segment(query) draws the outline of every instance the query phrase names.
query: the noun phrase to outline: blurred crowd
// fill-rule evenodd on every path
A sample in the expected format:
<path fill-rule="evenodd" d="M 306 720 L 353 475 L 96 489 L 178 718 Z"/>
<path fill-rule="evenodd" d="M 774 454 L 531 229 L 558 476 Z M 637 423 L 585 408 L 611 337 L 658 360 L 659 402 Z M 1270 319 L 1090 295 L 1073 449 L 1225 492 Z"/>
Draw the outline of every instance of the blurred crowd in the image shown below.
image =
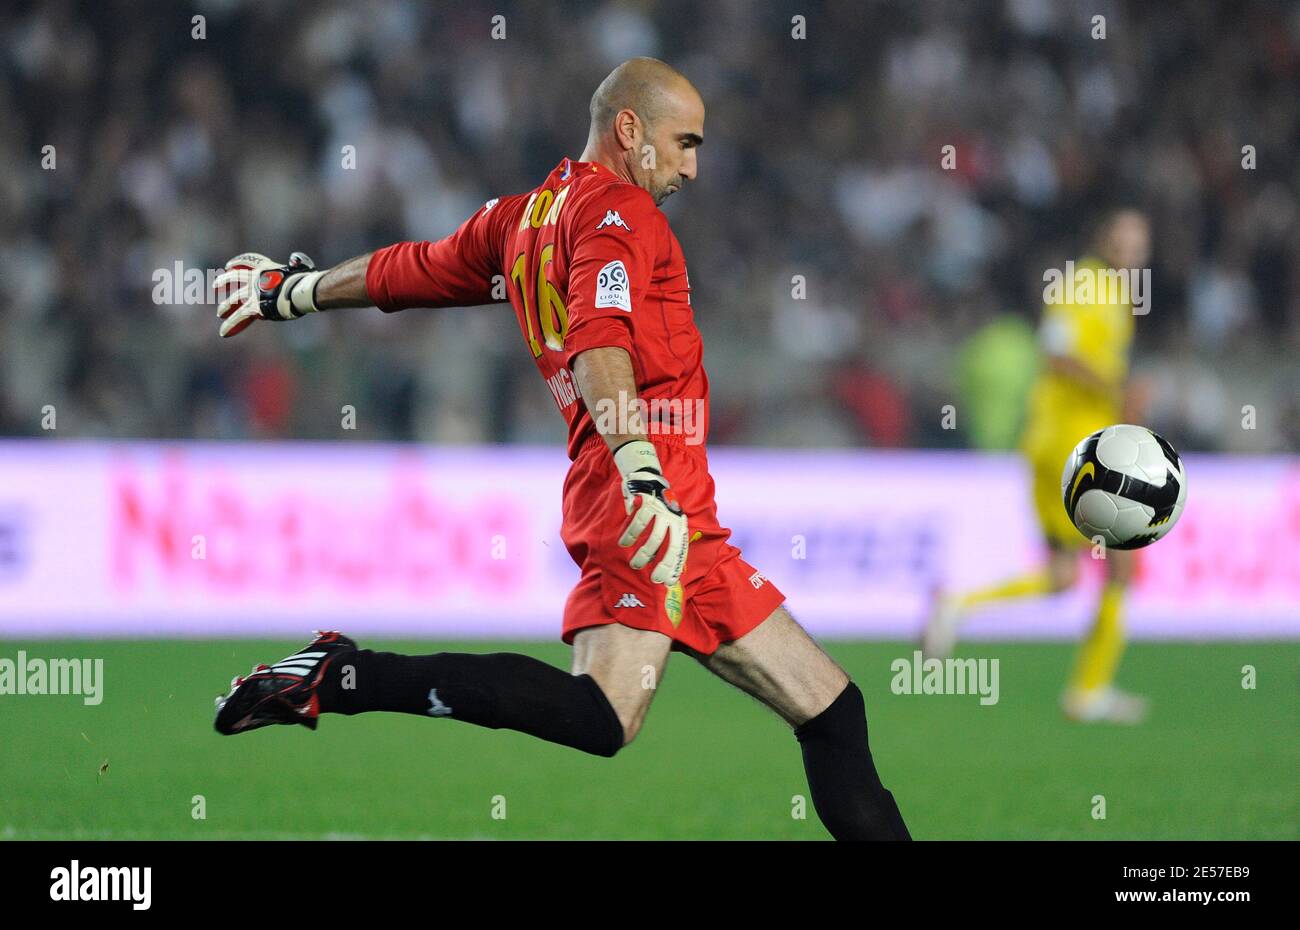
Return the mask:
<path fill-rule="evenodd" d="M 159 298 L 159 272 L 216 268 L 237 251 L 308 252 L 322 267 L 396 240 L 441 238 L 490 197 L 533 188 L 562 157 L 582 152 L 593 88 L 617 62 L 641 53 L 666 59 L 697 83 L 708 106 L 698 181 L 664 204 L 687 257 L 713 391 L 712 442 L 788 446 L 999 446 L 1014 440 L 1018 394 L 1032 369 L 1044 270 L 1081 256 L 1098 211 L 1122 202 L 1148 211 L 1154 235 L 1152 312 L 1138 320 L 1134 364 L 1143 402 L 1134 414 L 1185 449 L 1300 452 L 1300 8 L 1295 3 L 1024 0 L 605 2 L 213 0 L 7 2 L 1 11 L 0 148 L 0 435 L 41 434 L 43 414 L 56 410 L 58 435 L 175 438 L 369 438 L 439 442 L 562 442 L 563 426 L 506 306 L 440 311 L 345 311 L 218 341 L 214 303 Z M 999 410 L 1003 428 L 977 433 L 963 411 Z M 1006 370 L 995 391 L 979 370 Z M 357 432 L 340 432 L 348 404 Z"/>

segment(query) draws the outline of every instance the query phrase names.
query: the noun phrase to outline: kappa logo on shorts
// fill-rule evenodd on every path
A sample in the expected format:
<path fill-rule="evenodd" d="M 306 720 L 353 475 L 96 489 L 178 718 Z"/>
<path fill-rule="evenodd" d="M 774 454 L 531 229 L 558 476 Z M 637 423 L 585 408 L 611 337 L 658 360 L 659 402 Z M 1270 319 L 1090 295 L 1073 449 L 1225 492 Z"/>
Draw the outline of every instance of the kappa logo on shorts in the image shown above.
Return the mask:
<path fill-rule="evenodd" d="M 615 608 L 646 607 L 633 593 L 625 593 L 614 606 Z"/>
<path fill-rule="evenodd" d="M 758 589 L 767 581 L 766 577 L 760 572 L 756 571 L 749 577 L 749 581 L 753 587 L 753 588 Z"/>

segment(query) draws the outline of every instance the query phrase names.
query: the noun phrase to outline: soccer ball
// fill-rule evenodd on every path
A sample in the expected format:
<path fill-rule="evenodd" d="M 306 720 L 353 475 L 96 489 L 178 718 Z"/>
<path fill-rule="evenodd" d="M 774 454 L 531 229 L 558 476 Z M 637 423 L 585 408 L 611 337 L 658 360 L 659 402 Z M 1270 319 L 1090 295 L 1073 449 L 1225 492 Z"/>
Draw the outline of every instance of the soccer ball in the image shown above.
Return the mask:
<path fill-rule="evenodd" d="M 1145 547 L 1166 535 L 1182 514 L 1187 496 L 1186 476 L 1179 455 L 1166 440 L 1145 427 L 1123 424 L 1096 431 L 1078 444 L 1068 458 L 1061 478 L 1064 505 L 1072 522 L 1088 539 L 1102 538 L 1109 547 L 1128 550 Z"/>

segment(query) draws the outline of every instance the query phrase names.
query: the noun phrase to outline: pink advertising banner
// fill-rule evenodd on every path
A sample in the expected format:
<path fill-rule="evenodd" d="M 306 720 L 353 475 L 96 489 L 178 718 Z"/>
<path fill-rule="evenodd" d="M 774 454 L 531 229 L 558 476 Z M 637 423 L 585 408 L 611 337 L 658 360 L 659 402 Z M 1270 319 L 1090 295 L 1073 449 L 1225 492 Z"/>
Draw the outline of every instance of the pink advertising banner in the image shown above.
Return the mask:
<path fill-rule="evenodd" d="M 568 464 L 559 448 L 486 447 L 473 449 L 359 444 L 133 444 L 27 440 L 0 442 L 0 637 L 216 636 L 300 636 L 314 628 L 341 628 L 356 634 L 443 638 L 556 638 L 562 606 L 577 573 L 559 537 L 561 484 Z M 985 585 L 1042 563 L 1022 464 L 1015 457 L 939 452 L 718 450 L 709 455 L 722 519 L 749 560 L 786 591 L 790 610 L 818 635 L 838 637 L 913 637 L 935 592 Z M 1300 461 L 1292 458 L 1188 457 L 1189 503 L 1181 521 L 1166 539 L 1144 552 L 1128 610 L 1130 631 L 1138 638 L 1294 638 L 1300 636 Z M 983 611 L 968 626 L 973 637 L 1038 638 L 1077 635 L 1096 596 L 1098 565 L 1085 557 L 1085 585 L 1071 594 Z"/>

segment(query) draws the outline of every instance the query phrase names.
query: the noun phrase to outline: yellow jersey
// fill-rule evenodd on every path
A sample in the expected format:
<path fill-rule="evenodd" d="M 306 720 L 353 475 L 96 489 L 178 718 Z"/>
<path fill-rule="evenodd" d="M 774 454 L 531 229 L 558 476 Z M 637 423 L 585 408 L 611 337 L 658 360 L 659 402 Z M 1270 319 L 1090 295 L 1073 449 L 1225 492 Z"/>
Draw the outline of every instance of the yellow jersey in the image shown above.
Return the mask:
<path fill-rule="evenodd" d="M 1062 356 L 1075 359 L 1094 373 L 1105 385 L 1104 390 L 1061 372 L 1042 367 L 1031 390 L 1022 447 L 1033 471 L 1035 505 L 1047 535 L 1065 543 L 1085 541 L 1070 523 L 1061 499 L 1060 482 L 1065 462 L 1075 445 L 1092 433 L 1120 421 L 1120 398 L 1127 375 L 1134 325 L 1132 306 L 1126 289 L 1118 300 L 1113 288 L 1106 287 L 1108 267 L 1096 258 L 1086 257 L 1074 264 L 1074 282 L 1063 290 L 1065 299 L 1046 301 L 1038 335 L 1042 356 Z M 1098 286 L 1082 286 L 1085 277 Z"/>
<path fill-rule="evenodd" d="M 1128 300 L 1113 301 L 1103 283 L 1085 290 L 1081 285 L 1064 292 L 1073 298 L 1045 304 L 1039 335 L 1042 354 L 1073 358 L 1095 373 L 1107 386 L 1103 392 L 1066 374 L 1044 368 L 1039 374 L 1031 391 L 1026 436 L 1031 439 L 1035 433 L 1057 433 L 1069 422 L 1083 420 L 1105 420 L 1096 429 L 1115 423 L 1120 414 L 1118 401 L 1128 374 L 1129 354 L 1134 330 L 1132 306 Z M 1096 258 L 1086 257 L 1074 266 L 1076 283 L 1082 280 L 1081 272 L 1102 283 L 1107 267 Z M 1083 438 L 1087 432 L 1074 438 L 1074 443 Z"/>

